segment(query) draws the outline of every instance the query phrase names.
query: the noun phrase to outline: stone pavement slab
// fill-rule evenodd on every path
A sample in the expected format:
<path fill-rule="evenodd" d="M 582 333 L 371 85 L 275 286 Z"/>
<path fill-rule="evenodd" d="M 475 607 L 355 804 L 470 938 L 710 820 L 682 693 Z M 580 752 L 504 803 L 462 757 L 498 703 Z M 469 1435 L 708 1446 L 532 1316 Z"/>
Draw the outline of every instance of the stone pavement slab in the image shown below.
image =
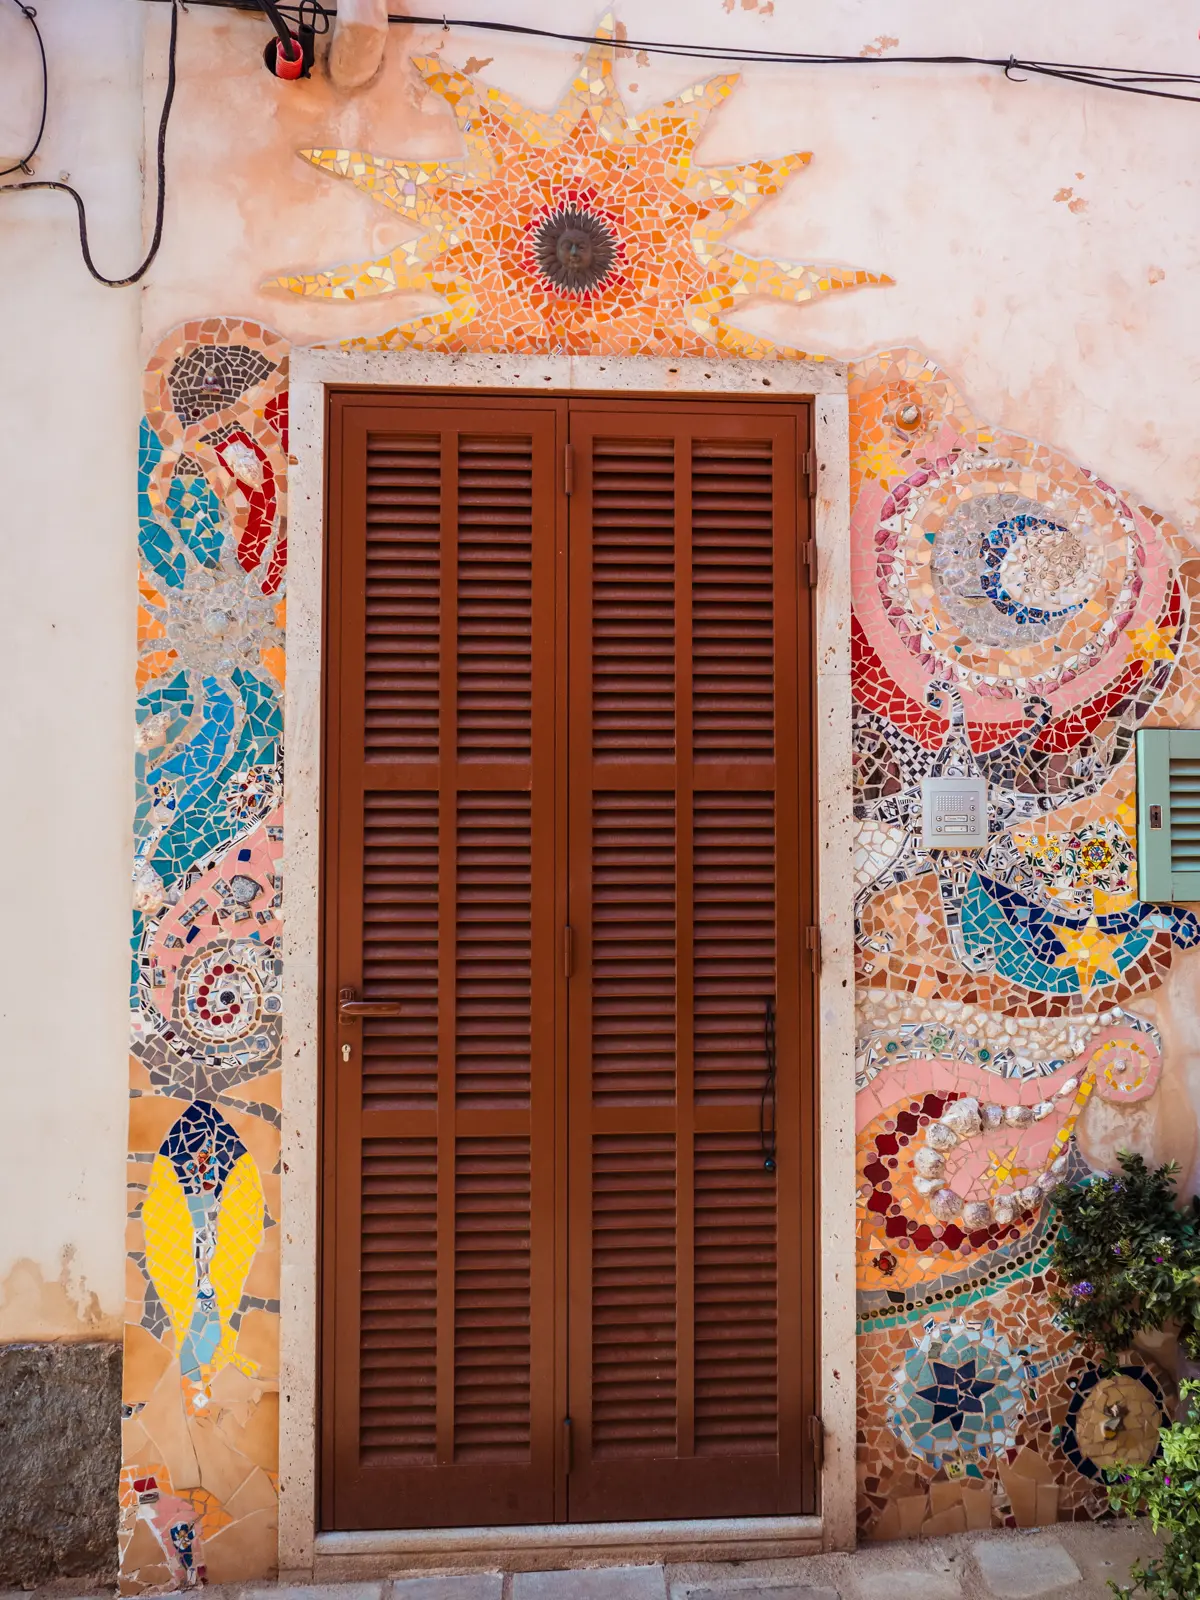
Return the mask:
<path fill-rule="evenodd" d="M 861 1600 L 961 1600 L 963 1590 L 957 1574 L 951 1565 L 939 1560 L 936 1552 L 929 1550 L 924 1564 L 916 1551 L 910 1562 L 903 1566 L 874 1567 L 861 1566 L 855 1569 L 854 1580 Z"/>
<path fill-rule="evenodd" d="M 331 1583 L 309 1585 L 295 1584 L 250 1585 L 237 1590 L 243 1600 L 383 1600 L 386 1580 L 361 1582 Z M 214 1591 L 206 1589 L 202 1591 L 206 1596 Z M 232 1592 L 231 1586 L 225 1586 L 226 1593 Z"/>
<path fill-rule="evenodd" d="M 392 1580 L 385 1600 L 502 1600 L 504 1577 L 500 1572 L 446 1576 L 431 1576 Z"/>
<path fill-rule="evenodd" d="M 1077 1564 L 1057 1538 L 1051 1534 L 1000 1540 L 990 1539 L 973 1541 L 971 1550 L 987 1590 L 999 1600 L 1035 1600 L 1081 1582 L 1082 1574 Z"/>
<path fill-rule="evenodd" d="M 656 1565 L 632 1567 L 514 1573 L 512 1583 L 512 1600 L 668 1600 L 664 1567 Z"/>

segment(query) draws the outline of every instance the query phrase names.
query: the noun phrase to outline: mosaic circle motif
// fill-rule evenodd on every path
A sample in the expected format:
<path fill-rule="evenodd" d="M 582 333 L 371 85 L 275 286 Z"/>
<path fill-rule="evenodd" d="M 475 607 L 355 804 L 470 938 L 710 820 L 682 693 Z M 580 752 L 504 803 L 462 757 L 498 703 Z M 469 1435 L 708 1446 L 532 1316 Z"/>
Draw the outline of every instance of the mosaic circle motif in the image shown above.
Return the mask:
<path fill-rule="evenodd" d="M 1102 1473 L 1124 1464 L 1147 1464 L 1158 1454 L 1160 1429 L 1168 1422 L 1163 1392 L 1147 1368 L 1130 1364 L 1106 1376 L 1096 1368 L 1089 1368 L 1072 1385 L 1075 1391 L 1062 1429 L 1061 1448 L 1078 1471 L 1086 1477 L 1099 1478 Z"/>
<path fill-rule="evenodd" d="M 1142 591 L 1143 554 L 1133 518 L 1113 491 L 1077 469 L 1051 477 L 1016 460 L 963 460 L 947 463 L 941 472 L 922 470 L 895 487 L 882 509 L 878 543 L 890 555 L 878 562 L 880 593 L 902 645 L 929 671 L 967 684 L 1000 686 L 1012 693 L 1057 687 L 1102 662 L 1136 612 Z"/>
<path fill-rule="evenodd" d="M 194 1032 L 207 1039 L 224 1042 L 244 1037 L 257 1027 L 263 1008 L 262 988 L 257 974 L 252 967 L 233 958 L 227 948 L 213 953 L 205 952 L 192 963 L 182 976 L 182 988 L 187 1018 Z"/>
<path fill-rule="evenodd" d="M 600 289 L 614 274 L 618 254 L 616 236 L 608 223 L 592 212 L 575 205 L 566 205 L 557 208 L 543 219 L 533 235 L 533 255 L 537 270 L 548 285 L 562 292 L 575 295 L 587 295 Z"/>
<path fill-rule="evenodd" d="M 929 1322 L 919 1343 L 909 1350 L 894 1374 L 888 1409 L 888 1425 L 904 1445 L 939 1469 L 946 1461 L 981 1462 L 1016 1444 L 1016 1426 L 1025 1411 L 1024 1384 L 1034 1373 L 1026 1355 L 1014 1353 L 1005 1337 L 998 1335 L 990 1319 L 980 1325 L 953 1318 L 946 1322 Z"/>
<path fill-rule="evenodd" d="M 1035 643 L 1049 638 L 1066 618 L 1078 612 L 1097 587 L 1102 574 L 1099 552 L 1082 531 L 1051 520 L 1040 505 L 1019 494 L 979 495 L 949 515 L 934 537 L 931 567 L 934 590 L 947 612 L 974 643 L 989 646 Z"/>
<path fill-rule="evenodd" d="M 153 1003 L 159 992 L 151 986 L 143 989 L 142 1017 L 135 1048 L 154 1080 L 197 1085 L 199 1092 L 217 1092 L 277 1065 L 282 1018 L 282 1000 L 279 990 L 281 963 L 272 945 L 253 939 L 216 939 L 179 966 L 168 1015 L 159 1012 Z"/>
<path fill-rule="evenodd" d="M 1086 1064 L 1094 1075 L 1095 1088 L 1100 1098 L 1111 1104 L 1128 1105 L 1148 1099 L 1157 1087 L 1161 1072 L 1161 1057 L 1151 1038 L 1144 1034 L 1122 1030 L 1109 1032 L 1102 1038 L 1094 1042 L 1081 1060 L 1080 1065 Z"/>

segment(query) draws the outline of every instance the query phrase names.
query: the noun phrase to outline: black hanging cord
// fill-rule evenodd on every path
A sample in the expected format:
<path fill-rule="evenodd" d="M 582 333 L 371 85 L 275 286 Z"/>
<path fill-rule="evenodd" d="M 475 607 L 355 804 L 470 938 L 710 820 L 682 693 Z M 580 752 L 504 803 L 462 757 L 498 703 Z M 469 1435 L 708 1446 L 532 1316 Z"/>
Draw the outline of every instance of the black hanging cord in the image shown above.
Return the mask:
<path fill-rule="evenodd" d="M 324 34 L 330 32 L 330 17 L 336 14 L 329 11 L 317 0 L 299 0 L 295 7 L 298 25 L 312 28 L 314 34 Z"/>
<path fill-rule="evenodd" d="M 0 179 L 18 171 L 30 173 L 31 164 L 39 149 L 45 130 L 48 107 L 48 73 L 46 53 L 43 39 L 36 20 L 36 9 L 22 0 L 12 0 L 18 9 L 32 26 L 40 57 L 41 85 L 41 110 L 36 134 L 28 153 L 6 169 L 0 169 Z"/>
<path fill-rule="evenodd" d="M 764 1052 L 766 1060 L 766 1072 L 760 1099 L 760 1144 L 763 1156 L 763 1168 L 768 1172 L 776 1171 L 776 1018 L 774 997 L 768 997 L 765 1002 L 764 1019 Z"/>
<path fill-rule="evenodd" d="M 37 180 L 0 185 L 0 193 L 36 190 L 54 190 L 64 192 L 72 198 L 77 209 L 81 250 L 86 267 L 95 280 L 108 287 L 122 287 L 134 285 L 145 275 L 159 251 L 163 230 L 166 193 L 166 143 L 169 120 L 176 87 L 176 63 L 179 7 L 178 0 L 171 0 L 171 20 L 167 83 L 159 125 L 157 145 L 157 198 L 155 227 L 147 254 L 136 270 L 125 278 L 107 278 L 97 269 L 90 251 L 85 203 L 79 192 L 72 185 L 61 181 Z M 46 121 L 46 82 L 45 53 L 32 8 L 15 0 L 37 30 L 43 65 L 43 109 L 38 144 Z M 30 157 L 18 164 L 25 171 Z"/>

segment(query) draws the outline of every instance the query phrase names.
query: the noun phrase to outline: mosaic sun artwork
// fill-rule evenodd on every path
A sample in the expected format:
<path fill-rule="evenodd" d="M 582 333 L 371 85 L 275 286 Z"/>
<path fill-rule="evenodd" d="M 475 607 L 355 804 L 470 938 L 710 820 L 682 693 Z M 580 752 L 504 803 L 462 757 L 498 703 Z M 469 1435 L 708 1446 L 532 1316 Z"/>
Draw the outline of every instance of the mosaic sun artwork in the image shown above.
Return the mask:
<path fill-rule="evenodd" d="M 717 76 L 644 113 L 627 111 L 614 79 L 612 18 L 603 21 L 565 96 L 553 113 L 536 113 L 496 88 L 483 89 L 436 58 L 413 61 L 425 82 L 452 110 L 464 140 L 462 161 L 415 162 L 345 149 L 306 150 L 304 157 L 420 227 L 419 235 L 381 258 L 306 275 L 283 275 L 266 285 L 330 300 L 357 301 L 406 289 L 437 293 L 446 309 L 412 319 L 360 343 L 370 347 L 425 346 L 447 351 L 480 350 L 766 355 L 794 354 L 749 335 L 727 320 L 753 295 L 800 303 L 831 292 L 892 282 L 884 273 L 777 261 L 744 254 L 729 236 L 811 158 L 805 153 L 725 167 L 704 167 L 694 153 L 709 116 L 735 90 L 736 77 Z"/>
<path fill-rule="evenodd" d="M 1047 1266 L 1055 1225 L 1046 1194 L 1062 1175 L 1086 1175 L 1089 1117 L 1154 1117 L 1167 1070 L 1153 1000 L 1177 953 L 1200 944 L 1191 913 L 1138 901 L 1133 860 L 1133 735 L 1139 726 L 1196 720 L 1195 603 L 1200 567 L 1163 518 L 1050 447 L 1008 434 L 978 417 L 948 376 L 917 351 L 898 348 L 851 366 L 857 956 L 860 1483 L 862 1532 L 880 1537 L 1097 1515 L 1108 1439 L 1097 1420 L 1117 1389 L 1139 1459 L 1152 1453 L 1165 1392 L 1145 1363 L 1103 1376 L 1083 1358 L 1049 1312 Z M 121 1543 L 123 1592 L 252 1578 L 274 1566 L 277 1464 L 279 1167 L 288 350 L 282 338 L 244 319 L 212 317 L 166 335 L 148 364 L 142 441 L 130 1213 Z M 809 161 L 803 154 L 715 169 L 694 160 L 704 121 L 735 87 L 722 76 L 637 115 L 621 104 L 605 25 L 556 111 L 541 114 L 433 59 L 415 65 L 461 128 L 463 159 L 422 163 L 334 148 L 302 154 L 416 225 L 416 236 L 380 260 L 271 280 L 280 291 L 325 299 L 335 341 L 339 303 L 381 299 L 379 348 L 797 356 L 737 328 L 736 313 L 756 295 L 794 302 L 890 279 L 876 272 L 762 260 L 738 250 L 735 228 Z M 928 774 L 983 776 L 991 796 L 987 848 L 930 855 L 920 846 L 919 783 Z M 440 296 L 440 308 L 389 324 L 383 296 L 410 289 Z"/>

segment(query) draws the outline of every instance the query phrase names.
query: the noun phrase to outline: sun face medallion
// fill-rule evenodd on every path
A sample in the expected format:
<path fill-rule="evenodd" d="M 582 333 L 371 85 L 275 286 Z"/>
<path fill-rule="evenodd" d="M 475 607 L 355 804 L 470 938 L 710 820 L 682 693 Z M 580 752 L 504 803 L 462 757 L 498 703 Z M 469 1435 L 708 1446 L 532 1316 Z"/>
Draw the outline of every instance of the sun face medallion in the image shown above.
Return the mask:
<path fill-rule="evenodd" d="M 537 272 L 547 286 L 572 295 L 587 295 L 599 291 L 614 277 L 618 253 L 616 237 L 608 224 L 592 212 L 573 205 L 558 206 L 541 221 L 533 236 L 533 258 Z"/>

